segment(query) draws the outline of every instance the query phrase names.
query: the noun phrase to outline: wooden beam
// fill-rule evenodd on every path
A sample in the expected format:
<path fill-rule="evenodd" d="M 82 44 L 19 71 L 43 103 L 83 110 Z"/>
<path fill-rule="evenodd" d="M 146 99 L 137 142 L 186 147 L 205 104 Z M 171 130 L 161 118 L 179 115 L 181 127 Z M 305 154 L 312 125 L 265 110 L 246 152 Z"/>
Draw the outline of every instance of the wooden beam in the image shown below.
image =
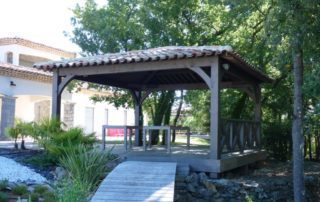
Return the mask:
<path fill-rule="evenodd" d="M 61 94 L 62 93 L 64 88 L 65 88 L 67 84 L 71 82 L 74 78 L 74 75 L 69 75 L 65 77 L 64 77 L 60 84 L 59 83 L 59 88 L 58 92 Z"/>
<path fill-rule="evenodd" d="M 59 92 L 59 86 L 61 82 L 61 78 L 58 70 L 54 70 L 53 73 L 53 77 L 52 82 L 53 80 L 52 91 L 52 115 L 51 113 L 52 118 L 58 119 L 62 118 L 60 117 L 61 111 L 61 92 Z"/>
<path fill-rule="evenodd" d="M 210 89 L 212 86 L 211 86 L 212 84 L 210 78 L 201 67 L 190 67 L 192 68 L 188 68 L 198 74 L 203 80 L 207 85 Z M 217 58 L 219 57 L 214 57 Z M 214 64 L 214 61 L 213 62 Z"/>
<path fill-rule="evenodd" d="M 254 84 L 258 83 L 256 79 L 255 79 L 249 74 L 236 68 L 233 66 L 232 65 L 229 69 L 224 72 L 225 74 L 230 75 L 236 78 L 240 81 L 244 81 L 249 84 Z"/>
<path fill-rule="evenodd" d="M 220 159 L 219 141 L 220 113 L 220 86 L 221 76 L 220 72 L 219 58 L 215 56 L 215 60 L 211 65 L 211 72 L 210 85 L 211 95 L 210 116 L 210 152 L 209 156 L 211 160 L 212 159 L 216 160 Z"/>
<path fill-rule="evenodd" d="M 144 79 L 143 84 L 146 84 L 150 82 L 148 81 L 151 81 L 155 76 L 158 72 L 159 71 L 155 71 L 153 72 L 152 72 Z"/>
<path fill-rule="evenodd" d="M 192 84 L 186 83 L 188 84 L 182 83 L 184 84 L 169 84 L 151 85 L 142 85 L 144 86 L 136 85 L 130 85 L 131 87 L 136 88 L 143 90 L 157 91 L 166 90 L 187 90 L 204 89 L 208 89 L 208 87 L 206 84 L 202 83 L 196 83 Z"/>
<path fill-rule="evenodd" d="M 190 58 L 174 60 L 160 61 L 155 61 L 136 63 L 114 64 L 99 66 L 75 67 L 59 68 L 60 74 L 62 76 L 73 74 L 76 76 L 93 75 L 108 74 L 125 73 L 134 72 L 153 71 L 162 70 L 181 69 L 193 67 L 210 66 L 215 57 L 205 57 L 201 58 Z"/>

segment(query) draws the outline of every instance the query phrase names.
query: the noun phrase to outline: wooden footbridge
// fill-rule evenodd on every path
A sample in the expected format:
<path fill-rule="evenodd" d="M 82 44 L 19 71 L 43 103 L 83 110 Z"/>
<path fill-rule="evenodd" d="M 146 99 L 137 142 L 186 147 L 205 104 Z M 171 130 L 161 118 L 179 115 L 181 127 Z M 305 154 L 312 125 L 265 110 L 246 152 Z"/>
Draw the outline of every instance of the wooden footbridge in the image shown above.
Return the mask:
<path fill-rule="evenodd" d="M 176 169 L 177 164 L 169 162 L 149 162 L 131 161 L 127 161 L 117 166 L 102 182 L 92 199 L 91 202 L 101 202 L 106 201 L 115 202 L 113 201 L 122 202 L 136 201 L 143 202 L 141 201 L 164 202 L 173 202 L 174 198 L 174 192 Z"/>

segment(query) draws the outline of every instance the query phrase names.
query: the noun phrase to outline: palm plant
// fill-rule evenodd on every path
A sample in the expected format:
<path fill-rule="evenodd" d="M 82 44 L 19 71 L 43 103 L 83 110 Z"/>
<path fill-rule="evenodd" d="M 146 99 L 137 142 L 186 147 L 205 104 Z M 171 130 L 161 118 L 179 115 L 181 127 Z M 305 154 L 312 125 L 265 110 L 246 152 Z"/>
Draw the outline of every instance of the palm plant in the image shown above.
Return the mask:
<path fill-rule="evenodd" d="M 11 138 L 14 139 L 14 148 L 17 149 L 18 149 L 18 145 L 17 140 L 19 135 L 19 131 L 14 127 L 10 127 L 12 128 L 7 128 L 6 131 L 6 135 Z"/>

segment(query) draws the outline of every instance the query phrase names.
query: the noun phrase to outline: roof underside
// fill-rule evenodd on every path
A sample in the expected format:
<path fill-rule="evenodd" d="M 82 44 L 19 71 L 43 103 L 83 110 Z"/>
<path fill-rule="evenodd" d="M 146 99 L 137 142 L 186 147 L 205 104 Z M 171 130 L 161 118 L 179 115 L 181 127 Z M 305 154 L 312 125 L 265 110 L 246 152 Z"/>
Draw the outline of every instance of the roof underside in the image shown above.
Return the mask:
<path fill-rule="evenodd" d="M 239 85 L 251 83 L 260 83 L 273 81 L 269 77 L 257 70 L 241 57 L 237 54 L 228 46 L 204 46 L 200 47 L 165 47 L 139 51 L 133 51 L 120 53 L 101 55 L 76 59 L 42 63 L 35 64 L 36 68 L 48 71 L 52 71 L 56 69 L 65 70 L 76 76 L 76 79 L 100 84 L 131 89 L 199 89 L 207 87 L 201 77 L 187 67 L 183 68 L 168 67 L 140 71 L 135 71 L 132 65 L 139 66 L 139 63 L 151 64 L 156 66 L 167 61 L 171 61 L 175 64 L 181 61 L 188 61 L 188 59 L 197 59 L 214 57 L 218 56 L 220 64 L 228 64 L 229 68 L 223 71 L 222 82 L 223 85 L 235 84 Z M 96 67 L 103 68 L 121 68 L 125 66 L 130 67 L 131 64 L 133 68 L 127 68 L 126 71 L 104 74 L 81 74 L 78 70 L 91 70 Z M 210 76 L 210 66 L 201 66 L 202 69 Z"/>

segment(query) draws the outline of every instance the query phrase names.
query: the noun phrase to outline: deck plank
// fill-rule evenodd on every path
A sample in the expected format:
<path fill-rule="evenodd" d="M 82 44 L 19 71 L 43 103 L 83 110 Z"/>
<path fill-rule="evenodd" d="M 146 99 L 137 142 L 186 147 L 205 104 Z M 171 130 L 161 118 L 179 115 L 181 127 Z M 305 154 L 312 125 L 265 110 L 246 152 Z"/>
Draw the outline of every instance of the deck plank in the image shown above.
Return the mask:
<path fill-rule="evenodd" d="M 174 198 L 174 187 L 177 163 L 173 162 L 153 162 L 131 161 L 127 161 L 120 164 L 103 180 L 98 189 L 92 198 L 90 202 L 117 201 L 146 201 L 173 202 Z"/>

